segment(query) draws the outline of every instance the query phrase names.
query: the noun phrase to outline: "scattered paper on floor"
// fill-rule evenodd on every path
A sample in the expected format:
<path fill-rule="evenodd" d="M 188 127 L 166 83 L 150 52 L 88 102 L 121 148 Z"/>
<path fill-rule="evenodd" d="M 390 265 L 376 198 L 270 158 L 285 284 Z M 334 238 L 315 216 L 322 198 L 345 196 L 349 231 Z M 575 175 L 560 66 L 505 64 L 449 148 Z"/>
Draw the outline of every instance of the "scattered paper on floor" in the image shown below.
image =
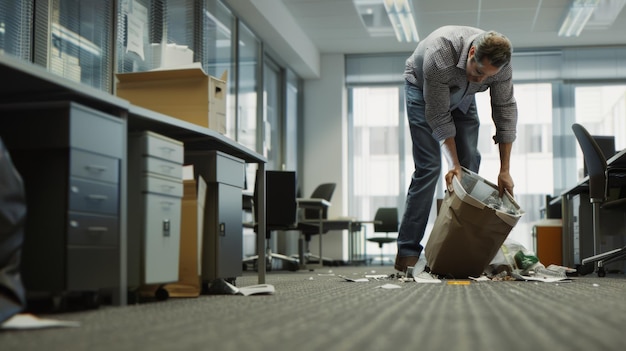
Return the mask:
<path fill-rule="evenodd" d="M 396 284 L 385 284 L 380 286 L 377 288 L 388 289 L 397 289 L 402 287 Z"/>
<path fill-rule="evenodd" d="M 33 315 L 24 313 L 25 314 L 17 314 L 10 318 L 0 325 L 0 329 L 40 329 L 44 328 L 67 327 L 79 327 L 81 322 L 60 320 L 45 318 L 40 318 Z"/>
<path fill-rule="evenodd" d="M 338 276 L 346 281 L 351 282 L 367 282 L 370 280 L 366 278 L 359 278 L 355 279 L 347 277 L 342 275 L 338 275 Z"/>

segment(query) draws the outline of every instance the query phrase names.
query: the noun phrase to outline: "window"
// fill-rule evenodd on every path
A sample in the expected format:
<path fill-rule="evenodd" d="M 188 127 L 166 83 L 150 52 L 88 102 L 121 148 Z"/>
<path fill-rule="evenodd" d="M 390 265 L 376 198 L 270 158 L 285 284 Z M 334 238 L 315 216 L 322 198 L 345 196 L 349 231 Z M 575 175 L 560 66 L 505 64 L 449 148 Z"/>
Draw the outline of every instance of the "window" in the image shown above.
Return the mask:
<path fill-rule="evenodd" d="M 228 91 L 226 103 L 227 117 L 226 135 L 234 139 L 236 138 L 236 112 L 235 99 L 237 86 L 233 83 L 236 76 L 236 67 L 235 58 L 237 46 L 234 43 L 235 16 L 219 0 L 206 0 L 206 8 L 201 13 L 202 20 L 203 34 L 196 45 L 201 47 L 203 61 L 203 66 L 207 74 L 221 78 L 225 71 L 227 74 L 227 87 Z"/>
<path fill-rule="evenodd" d="M 24 60 L 30 60 L 31 52 L 31 34 L 32 28 L 33 0 L 24 0 L 22 1 L 3 1 L 0 5 L 0 54 L 9 54 Z"/>
<path fill-rule="evenodd" d="M 515 183 L 514 193 L 516 200 L 525 213 L 518 223 L 511 232 L 510 237 L 530 249 L 534 247 L 530 236 L 532 224 L 540 219 L 540 210 L 545 204 L 545 196 L 553 193 L 552 110 L 552 84 L 548 83 L 515 84 L 515 95 L 518 107 L 518 129 L 517 138 L 513 144 L 510 173 Z M 477 107 L 481 123 L 479 135 L 479 148 L 482 158 L 479 175 L 496 184 L 500 166 L 499 150 L 498 145 L 493 143 L 492 137 L 495 133 L 495 128 L 491 118 L 490 98 L 489 92 L 476 94 Z"/>
<path fill-rule="evenodd" d="M 575 100 L 576 104 L 575 108 L 576 122 L 582 124 L 592 135 L 611 136 L 615 137 L 615 150 L 618 151 L 626 148 L 626 85 L 595 85 L 593 86 L 577 86 L 575 89 Z M 584 176 L 583 169 L 583 157 L 582 152 L 577 144 L 576 149 L 576 162 L 578 173 L 579 180 Z M 613 155 L 605 155 L 608 159 Z"/>
<path fill-rule="evenodd" d="M 406 120 L 400 109 L 402 99 L 400 87 L 393 86 L 385 87 L 355 87 L 350 90 L 351 106 L 349 133 L 349 159 L 351 163 L 349 170 L 349 191 L 352 195 L 350 203 L 350 215 L 359 218 L 373 218 L 377 209 L 381 207 L 399 207 L 404 201 L 403 195 L 406 191 L 405 184 L 401 184 L 401 160 L 404 153 L 401 154 L 403 138 L 400 138 L 405 127 L 400 121 Z M 378 244 L 367 242 L 366 252 L 379 253 Z M 383 253 L 388 255 L 395 254 L 397 248 L 393 245 L 384 245 Z M 373 230 L 370 225 L 369 232 Z"/>
<path fill-rule="evenodd" d="M 283 131 L 284 124 L 282 118 L 284 114 L 282 110 L 281 96 L 282 92 L 282 74 L 278 66 L 267 57 L 265 57 L 264 70 L 264 104 L 264 153 L 267 158 L 266 169 L 271 170 L 282 170 L 285 164 L 282 145 Z"/>
<path fill-rule="evenodd" d="M 51 72 L 71 80 L 85 84 L 104 91 L 111 91 L 111 81 L 113 65 L 112 48 L 113 16 L 113 7 L 112 0 L 103 1 L 99 0 L 53 0 L 49 2 L 49 9 L 45 3 L 37 3 L 36 20 L 35 28 L 39 25 L 47 29 L 47 36 L 35 36 L 34 50 L 36 63 L 45 67 Z"/>
<path fill-rule="evenodd" d="M 237 116 L 238 120 L 237 141 L 251 149 L 261 153 L 261 148 L 262 136 L 259 135 L 260 131 L 258 127 L 259 116 L 257 110 L 259 94 L 259 77 L 261 57 L 261 43 L 251 30 L 246 27 L 243 23 L 239 22 L 238 31 L 239 35 L 238 48 L 238 94 Z M 247 184 L 254 184 L 256 167 L 247 167 Z"/>

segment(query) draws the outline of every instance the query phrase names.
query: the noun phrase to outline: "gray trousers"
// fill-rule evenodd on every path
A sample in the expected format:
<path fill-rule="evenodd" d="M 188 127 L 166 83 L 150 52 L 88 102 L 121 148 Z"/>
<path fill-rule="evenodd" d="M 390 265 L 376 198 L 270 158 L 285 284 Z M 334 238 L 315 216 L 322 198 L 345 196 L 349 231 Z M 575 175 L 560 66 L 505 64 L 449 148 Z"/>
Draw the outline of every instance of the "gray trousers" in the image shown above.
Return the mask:
<path fill-rule="evenodd" d="M 423 249 L 421 243 L 427 225 L 437 183 L 440 179 L 442 158 L 440 143 L 432 135 L 432 130 L 426 120 L 425 115 L 425 103 L 421 89 L 409 82 L 405 82 L 405 92 L 406 112 L 409 124 L 412 143 L 412 151 L 415 169 L 412 175 L 406 198 L 405 210 L 400 224 L 397 243 L 399 257 L 414 256 L 419 256 Z M 457 109 L 451 111 L 456 128 L 455 139 L 460 165 L 478 173 L 481 158 L 477 146 L 478 135 L 480 122 L 477 113 L 475 99 L 465 113 Z"/>

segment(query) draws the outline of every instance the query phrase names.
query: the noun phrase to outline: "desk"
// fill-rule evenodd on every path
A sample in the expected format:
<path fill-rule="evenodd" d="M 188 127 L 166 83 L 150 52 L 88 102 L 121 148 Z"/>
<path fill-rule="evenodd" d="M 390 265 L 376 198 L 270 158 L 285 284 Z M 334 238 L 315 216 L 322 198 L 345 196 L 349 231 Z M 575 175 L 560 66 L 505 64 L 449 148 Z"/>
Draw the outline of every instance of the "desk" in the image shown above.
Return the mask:
<path fill-rule="evenodd" d="M 257 240 L 257 251 L 259 255 L 258 266 L 258 280 L 259 284 L 265 283 L 266 264 L 265 255 L 265 238 L 266 228 L 265 205 L 265 166 L 266 158 L 231 139 L 213 130 L 137 106 L 131 105 L 128 112 L 128 131 L 149 130 L 183 142 L 186 154 L 210 150 L 216 150 L 238 158 L 248 163 L 257 163 L 260 171 L 258 194 L 259 198 L 259 222 Z M 237 214 L 241 219 L 241 206 L 239 206 Z M 242 262 L 238 262 L 240 268 Z"/>
<path fill-rule="evenodd" d="M 0 75 L 7 84 L 0 86 L 0 103 L 6 103 L 44 101 L 73 101 L 120 119 L 128 128 L 123 130 L 122 155 L 120 164 L 119 225 L 119 286 L 115 287 L 117 293 L 114 297 L 114 304 L 126 305 L 127 287 L 126 275 L 127 269 L 126 253 L 127 229 L 127 131 L 132 130 L 152 130 L 161 134 L 184 142 L 186 150 L 217 150 L 241 159 L 249 163 L 257 163 L 262 175 L 258 192 L 260 200 L 259 213 L 259 235 L 257 235 L 257 246 L 260 257 L 258 271 L 259 283 L 265 283 L 265 180 L 264 175 L 266 158 L 245 147 L 233 140 L 212 130 L 136 106 L 111 94 L 64 78 L 50 73 L 44 68 L 7 55 L 0 54 Z M 238 209 L 239 217 L 242 209 Z"/>
<path fill-rule="evenodd" d="M 369 220 L 365 220 L 353 218 L 337 218 L 331 219 L 324 220 L 324 227 L 330 230 L 349 230 L 348 243 L 348 264 L 354 264 L 360 261 L 365 261 L 367 258 L 365 240 L 367 236 L 365 228 L 365 224 L 381 224 L 383 221 Z M 356 256 L 356 245 L 363 246 L 363 253 Z M 362 234 L 359 237 L 358 234 Z M 364 240 L 360 240 L 362 237 Z"/>
<path fill-rule="evenodd" d="M 583 233 L 586 229 L 586 223 L 591 221 L 591 205 L 589 204 L 588 189 L 589 178 L 587 176 L 574 186 L 561 192 L 560 196 L 555 197 L 550 203 L 551 205 L 561 203 L 562 213 L 562 223 L 563 227 L 562 232 L 563 238 L 562 242 L 563 258 L 563 265 L 572 267 L 580 263 L 581 257 L 591 256 L 595 254 L 584 247 L 593 247 L 593 241 L 589 242 L 590 238 L 584 236 Z M 626 149 L 620 151 L 607 160 L 607 166 L 611 169 L 626 169 Z M 615 185 L 622 185 L 626 184 L 626 179 L 623 179 Z M 582 210 L 578 216 L 577 208 L 579 205 Z"/>
<path fill-rule="evenodd" d="M 348 218 L 340 218 L 316 220 L 307 220 L 302 222 L 306 224 L 314 226 L 323 226 L 323 229 L 328 230 L 349 230 L 348 243 L 348 263 L 353 264 L 361 260 L 366 260 L 366 253 L 364 248 L 363 253 L 356 257 L 356 245 L 364 243 L 360 241 L 360 237 L 357 236 L 357 233 L 361 233 L 363 238 L 365 238 L 367 233 L 363 232 L 365 224 L 378 224 L 383 223 L 380 221 L 364 220 L 346 217 Z M 321 238 L 320 240 L 320 247 L 321 245 Z"/>

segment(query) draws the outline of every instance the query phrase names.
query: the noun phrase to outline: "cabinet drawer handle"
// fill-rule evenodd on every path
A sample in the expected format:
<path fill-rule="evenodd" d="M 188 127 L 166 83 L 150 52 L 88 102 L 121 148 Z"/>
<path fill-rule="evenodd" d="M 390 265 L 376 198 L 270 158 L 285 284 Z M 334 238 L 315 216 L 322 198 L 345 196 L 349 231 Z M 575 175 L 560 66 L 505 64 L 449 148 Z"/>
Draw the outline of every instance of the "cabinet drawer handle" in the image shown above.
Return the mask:
<path fill-rule="evenodd" d="M 90 200 L 99 201 L 103 201 L 108 200 L 108 196 L 104 195 L 91 194 L 86 197 Z"/>
<path fill-rule="evenodd" d="M 161 186 L 163 191 L 165 192 L 169 192 L 175 188 L 174 186 L 167 185 L 163 185 Z"/>
<path fill-rule="evenodd" d="M 171 154 L 175 151 L 175 149 L 168 147 L 167 147 L 164 146 L 160 148 L 163 153 L 163 155 L 169 156 Z"/>
<path fill-rule="evenodd" d="M 94 226 L 92 227 L 88 227 L 87 230 L 88 232 L 93 233 L 101 233 L 108 232 L 108 228 L 106 227 L 98 226 Z"/>
<path fill-rule="evenodd" d="M 162 172 L 167 173 L 169 174 L 174 168 L 174 167 L 166 165 L 161 165 Z"/>
<path fill-rule="evenodd" d="M 88 170 L 87 171 L 94 173 L 102 173 L 106 171 L 107 169 L 107 167 L 96 165 L 88 165 L 84 167 Z"/>

